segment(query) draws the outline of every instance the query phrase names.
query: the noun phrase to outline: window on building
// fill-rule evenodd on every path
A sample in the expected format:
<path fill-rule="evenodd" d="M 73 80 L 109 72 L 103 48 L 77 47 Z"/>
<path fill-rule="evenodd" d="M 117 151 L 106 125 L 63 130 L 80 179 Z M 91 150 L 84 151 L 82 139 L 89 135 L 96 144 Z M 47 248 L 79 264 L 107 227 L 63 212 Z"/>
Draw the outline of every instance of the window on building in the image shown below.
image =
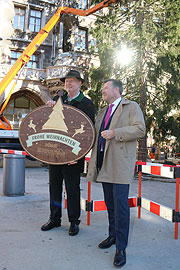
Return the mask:
<path fill-rule="evenodd" d="M 19 126 L 23 118 L 30 112 L 37 107 L 35 103 L 31 100 L 25 97 L 18 97 L 11 100 L 10 101 L 4 113 L 5 117 L 9 120 L 13 130 L 18 130 L 19 128 Z"/>
<path fill-rule="evenodd" d="M 27 64 L 27 67 L 30 68 L 38 68 L 39 56 L 35 54 L 31 56 L 31 58 Z"/>
<path fill-rule="evenodd" d="M 40 57 L 36 54 L 35 54 L 31 56 L 31 58 L 27 64 L 27 67 L 30 68 L 38 68 L 39 58 Z M 11 51 L 11 58 L 10 62 L 12 66 L 13 65 L 22 53 L 22 52 L 15 51 Z"/>
<path fill-rule="evenodd" d="M 16 108 L 29 109 L 30 100 L 27 99 L 23 97 L 19 97 L 19 98 L 14 99 L 14 108 Z"/>
<path fill-rule="evenodd" d="M 88 7 L 88 0 L 80 0 L 79 2 L 79 6 L 77 6 L 81 9 L 87 9 Z"/>
<path fill-rule="evenodd" d="M 13 26 L 14 28 L 24 30 L 25 14 L 25 9 L 24 9 L 20 7 L 15 7 L 15 13 Z"/>
<path fill-rule="evenodd" d="M 33 9 L 31 9 L 30 12 L 29 28 L 32 32 L 38 32 L 40 31 L 41 23 L 41 11 Z"/>
<path fill-rule="evenodd" d="M 11 55 L 10 64 L 13 65 L 22 53 L 22 52 L 15 51 L 11 51 Z"/>
<path fill-rule="evenodd" d="M 75 47 L 79 50 L 84 51 L 88 49 L 88 30 L 84 28 L 77 28 L 75 32 Z"/>

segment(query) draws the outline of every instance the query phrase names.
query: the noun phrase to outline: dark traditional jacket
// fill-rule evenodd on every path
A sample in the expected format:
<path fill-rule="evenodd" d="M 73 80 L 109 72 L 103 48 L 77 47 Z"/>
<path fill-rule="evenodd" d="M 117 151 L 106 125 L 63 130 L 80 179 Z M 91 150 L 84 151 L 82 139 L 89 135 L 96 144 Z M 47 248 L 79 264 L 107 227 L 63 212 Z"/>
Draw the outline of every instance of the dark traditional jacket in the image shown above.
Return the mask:
<path fill-rule="evenodd" d="M 66 92 L 62 97 L 62 100 L 64 104 L 67 104 L 77 108 L 84 112 L 85 114 L 89 116 L 89 117 L 92 121 L 94 123 L 95 112 L 95 108 L 93 103 L 91 100 L 84 96 L 83 92 L 80 92 L 80 95 L 76 98 L 69 102 L 67 98 L 68 98 L 68 96 Z M 67 169 L 68 173 L 71 172 L 71 174 L 79 172 L 80 173 L 82 173 L 84 169 L 84 158 L 83 158 L 79 160 L 78 160 L 77 164 L 71 165 L 60 165 Z M 59 97 L 58 95 L 54 97 L 53 100 L 56 101 L 57 101 Z"/>

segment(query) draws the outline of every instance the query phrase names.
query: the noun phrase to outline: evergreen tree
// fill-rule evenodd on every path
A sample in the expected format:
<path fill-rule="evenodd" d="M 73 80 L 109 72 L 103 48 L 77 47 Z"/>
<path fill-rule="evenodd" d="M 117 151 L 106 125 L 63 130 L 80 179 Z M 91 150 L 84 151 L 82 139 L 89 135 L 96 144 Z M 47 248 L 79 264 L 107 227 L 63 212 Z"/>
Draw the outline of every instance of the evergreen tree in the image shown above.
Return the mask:
<path fill-rule="evenodd" d="M 158 144 L 171 135 L 179 137 L 174 128 L 174 124 L 179 116 L 170 116 L 170 112 L 178 108 L 180 97 L 179 77 L 180 65 L 179 47 L 180 45 L 180 1 L 172 0 L 142 0 L 130 1 L 126 0 L 121 2 L 114 7 L 108 9 L 106 15 L 98 17 L 96 23 L 96 28 L 92 30 L 93 34 L 97 40 L 97 44 L 100 60 L 100 67 L 97 69 L 91 69 L 92 90 L 90 94 L 98 107 L 101 103 L 100 98 L 100 90 L 102 86 L 102 81 L 107 78 L 112 77 L 122 80 L 125 87 L 124 92 L 124 96 L 138 102 L 144 114 L 148 132 L 153 125 L 154 127 L 154 136 Z M 128 65 L 124 65 L 117 63 L 117 52 L 121 50 L 124 44 L 132 54 L 132 60 Z M 142 160 L 146 160 L 146 138 L 140 141 L 138 158 Z"/>

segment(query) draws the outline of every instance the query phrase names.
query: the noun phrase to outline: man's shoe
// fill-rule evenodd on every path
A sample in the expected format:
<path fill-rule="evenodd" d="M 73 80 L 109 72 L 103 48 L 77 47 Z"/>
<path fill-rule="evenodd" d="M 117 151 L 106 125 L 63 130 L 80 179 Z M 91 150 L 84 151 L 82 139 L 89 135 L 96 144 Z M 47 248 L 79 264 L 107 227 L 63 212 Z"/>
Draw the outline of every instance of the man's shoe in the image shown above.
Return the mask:
<path fill-rule="evenodd" d="M 60 227 L 61 225 L 61 221 L 59 221 L 57 222 L 58 221 L 54 222 L 56 221 L 51 220 L 47 220 L 49 221 L 43 225 L 42 225 L 41 229 L 42 231 L 46 231 L 50 230 L 55 227 Z"/>
<path fill-rule="evenodd" d="M 101 242 L 98 246 L 99 248 L 104 249 L 111 247 L 114 243 L 115 245 L 115 237 L 108 237 L 108 238 Z"/>
<path fill-rule="evenodd" d="M 75 224 L 76 223 L 71 223 L 69 230 L 69 234 L 70 236 L 74 236 L 78 234 L 79 230 L 79 225 Z"/>
<path fill-rule="evenodd" d="M 121 267 L 125 265 L 126 263 L 126 252 L 127 251 L 123 250 L 116 249 L 116 251 L 113 264 L 115 265 L 113 266 L 120 267 Z"/>

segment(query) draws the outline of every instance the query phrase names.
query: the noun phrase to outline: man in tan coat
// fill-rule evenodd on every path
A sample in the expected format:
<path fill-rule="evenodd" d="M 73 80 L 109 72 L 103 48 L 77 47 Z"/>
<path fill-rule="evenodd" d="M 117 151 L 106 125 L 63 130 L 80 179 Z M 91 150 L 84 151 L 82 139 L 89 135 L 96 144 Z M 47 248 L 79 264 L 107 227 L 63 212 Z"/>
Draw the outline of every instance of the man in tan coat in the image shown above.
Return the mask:
<path fill-rule="evenodd" d="M 102 91 L 103 100 L 107 102 L 109 106 L 107 106 L 100 110 L 97 116 L 95 125 L 97 134 L 96 140 L 92 151 L 87 178 L 87 181 L 102 182 L 105 202 L 107 207 L 109 224 L 109 237 L 99 244 L 99 248 L 105 249 L 116 243 L 116 251 L 113 264 L 118 267 L 123 266 L 126 262 L 126 254 L 125 250 L 128 242 L 129 226 L 130 213 L 128 203 L 129 185 L 132 181 L 134 176 L 134 171 L 136 159 L 136 147 L 137 139 L 145 136 L 145 126 L 143 114 L 138 104 L 135 102 L 127 100 L 121 97 L 122 91 L 122 82 L 118 80 L 110 79 L 105 81 Z"/>

